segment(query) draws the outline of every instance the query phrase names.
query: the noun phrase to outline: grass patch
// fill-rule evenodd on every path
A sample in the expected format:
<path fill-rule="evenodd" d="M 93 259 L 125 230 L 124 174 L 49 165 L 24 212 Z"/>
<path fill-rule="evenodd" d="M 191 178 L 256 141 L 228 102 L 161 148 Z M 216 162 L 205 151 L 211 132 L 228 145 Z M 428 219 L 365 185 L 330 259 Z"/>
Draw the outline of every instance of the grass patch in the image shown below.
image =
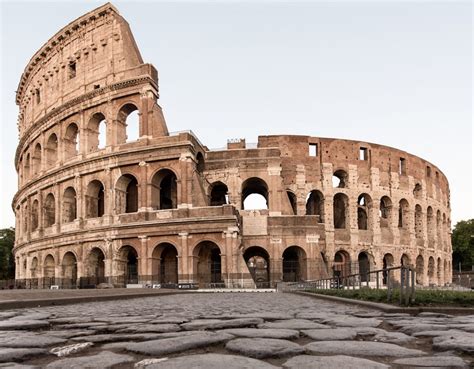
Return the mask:
<path fill-rule="evenodd" d="M 474 291 L 455 291 L 433 290 L 416 290 L 415 295 L 415 301 L 410 306 L 444 306 L 467 307 L 474 307 Z M 322 290 L 318 289 L 306 291 L 313 293 L 341 297 L 376 302 L 387 303 L 387 290 L 381 290 L 362 288 L 363 289 L 353 290 L 332 289 Z M 400 289 L 395 289 L 392 295 L 392 299 L 391 304 L 399 305 Z"/>

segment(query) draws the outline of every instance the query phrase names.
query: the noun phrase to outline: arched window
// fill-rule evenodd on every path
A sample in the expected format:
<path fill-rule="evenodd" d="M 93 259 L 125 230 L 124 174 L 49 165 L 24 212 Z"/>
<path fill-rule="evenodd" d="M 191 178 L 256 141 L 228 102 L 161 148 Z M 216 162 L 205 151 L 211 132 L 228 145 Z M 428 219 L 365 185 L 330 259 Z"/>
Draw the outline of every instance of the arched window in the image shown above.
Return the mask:
<path fill-rule="evenodd" d="M 49 227 L 56 223 L 55 216 L 56 216 L 56 212 L 55 199 L 53 194 L 49 193 L 46 197 L 45 199 L 44 206 L 44 213 L 43 217 L 44 227 Z"/>
<path fill-rule="evenodd" d="M 303 280 L 306 280 L 306 252 L 301 247 L 297 246 L 292 246 L 285 249 L 282 256 L 282 260 L 283 282 L 295 282 Z"/>
<path fill-rule="evenodd" d="M 337 193 L 334 197 L 333 204 L 334 228 L 339 229 L 345 229 L 349 225 L 348 206 L 349 201 L 347 195 L 340 193 Z"/>
<path fill-rule="evenodd" d="M 87 259 L 86 266 L 86 273 L 90 280 L 92 278 L 92 284 L 96 284 L 100 283 L 105 282 L 105 256 L 102 250 L 98 247 L 94 247 L 91 251 Z"/>
<path fill-rule="evenodd" d="M 119 261 L 123 266 L 119 269 L 123 270 L 124 276 L 124 282 L 127 284 L 138 284 L 139 273 L 138 254 L 134 247 L 128 246 L 123 246 L 119 251 Z"/>
<path fill-rule="evenodd" d="M 416 183 L 413 192 L 414 196 L 416 199 L 420 199 L 422 196 L 422 187 L 420 183 Z"/>
<path fill-rule="evenodd" d="M 306 215 L 314 215 L 318 216 L 318 223 L 324 223 L 324 196 L 320 191 L 314 190 L 308 194 L 306 204 Z"/>
<path fill-rule="evenodd" d="M 64 145 L 65 159 L 70 158 L 76 156 L 79 152 L 79 131 L 78 126 L 74 123 L 72 123 L 67 127 L 64 139 Z"/>
<path fill-rule="evenodd" d="M 357 213 L 358 219 L 358 229 L 365 230 L 372 229 L 372 213 L 371 215 L 372 207 L 372 201 L 369 195 L 365 194 L 361 194 L 358 199 Z"/>
<path fill-rule="evenodd" d="M 116 210 L 117 214 L 126 213 L 138 212 L 138 184 L 137 180 L 134 176 L 129 174 L 125 174 L 119 178 L 116 184 L 115 189 L 116 196 L 115 201 Z"/>
<path fill-rule="evenodd" d="M 383 285 L 386 285 L 388 281 L 388 272 L 384 269 L 390 268 L 394 266 L 394 258 L 392 254 L 388 253 L 384 255 L 383 260 L 383 270 L 384 268 L 383 277 L 383 281 L 382 279 Z"/>
<path fill-rule="evenodd" d="M 119 132 L 121 127 L 125 128 L 124 129 L 124 133 L 118 132 L 118 143 L 130 142 L 137 141 L 140 136 L 140 114 L 138 108 L 133 104 L 130 103 L 123 106 L 120 110 L 118 114 L 118 118 L 119 126 Z"/>
<path fill-rule="evenodd" d="M 268 187 L 266 183 L 261 179 L 256 177 L 252 177 L 244 181 L 242 185 L 241 200 L 242 198 L 242 209 L 247 210 L 268 209 L 268 201 L 269 197 L 268 192 Z"/>
<path fill-rule="evenodd" d="M 360 280 L 361 282 L 365 282 L 370 281 L 370 274 L 369 276 L 370 269 L 370 265 L 369 258 L 366 252 L 360 252 L 358 256 L 358 261 Z"/>
<path fill-rule="evenodd" d="M 402 198 L 399 202 L 398 221 L 398 227 L 407 230 L 409 227 L 409 220 L 408 216 L 409 212 L 409 205 L 407 200 Z"/>
<path fill-rule="evenodd" d="M 337 278 L 343 278 L 351 274 L 351 264 L 350 255 L 344 250 L 340 250 L 338 251 L 337 251 L 334 257 L 333 272 L 333 276 Z"/>
<path fill-rule="evenodd" d="M 427 209 L 427 225 L 428 239 L 429 243 L 428 246 L 430 247 L 434 247 L 434 241 L 436 233 L 435 224 L 435 219 L 433 210 L 431 206 L 430 205 Z"/>
<path fill-rule="evenodd" d="M 54 257 L 50 254 L 48 254 L 45 258 L 43 264 L 43 277 L 46 278 L 54 278 L 55 276 L 55 262 Z"/>
<path fill-rule="evenodd" d="M 71 288 L 76 285 L 77 279 L 77 257 L 70 251 L 65 253 L 61 264 L 62 270 L 63 285 L 67 286 L 67 287 Z"/>
<path fill-rule="evenodd" d="M 87 187 L 86 198 L 86 218 L 92 218 L 101 217 L 104 215 L 105 195 L 104 187 L 102 183 L 98 180 L 94 180 L 89 183 Z"/>
<path fill-rule="evenodd" d="M 63 204 L 63 222 L 70 222 L 74 221 L 77 217 L 77 205 L 76 192 L 74 188 L 72 187 L 68 187 L 64 192 L 62 204 Z"/>
<path fill-rule="evenodd" d="M 174 172 L 168 169 L 162 169 L 155 174 L 152 179 L 152 207 L 159 210 L 172 209 L 177 208 L 178 201 L 177 198 L 177 178 Z"/>
<path fill-rule="evenodd" d="M 253 246 L 246 249 L 243 256 L 246 263 L 251 276 L 257 288 L 269 288 L 271 285 L 271 271 L 270 258 L 268 252 L 264 248 L 257 246 Z"/>
<path fill-rule="evenodd" d="M 58 140 L 57 136 L 54 133 L 49 136 L 45 149 L 46 153 L 46 163 L 48 167 L 50 167 L 54 166 L 58 159 Z"/>
<path fill-rule="evenodd" d="M 193 269 L 197 271 L 196 279 L 198 280 L 200 287 L 209 287 L 209 283 L 222 283 L 222 277 L 221 272 L 222 268 L 221 263 L 221 252 L 218 245 L 209 241 L 204 241 L 195 246 L 193 253 L 195 265 Z"/>
<path fill-rule="evenodd" d="M 105 148 L 107 142 L 106 138 L 107 124 L 105 117 L 102 113 L 95 113 L 89 121 L 87 129 L 88 129 L 87 146 L 87 152 L 92 152 L 101 149 Z"/>
<path fill-rule="evenodd" d="M 152 255 L 152 277 L 154 281 L 164 284 L 178 284 L 178 254 L 177 250 L 175 246 L 169 243 L 161 243 L 154 248 Z"/>
<path fill-rule="evenodd" d="M 30 175 L 30 167 L 31 161 L 29 152 L 26 156 L 26 159 L 24 165 L 24 179 L 29 179 Z"/>
<path fill-rule="evenodd" d="M 380 201 L 379 218 L 380 223 L 380 227 L 388 227 L 391 225 L 392 215 L 391 213 L 392 209 L 392 204 L 391 199 L 387 196 L 383 196 Z"/>
<path fill-rule="evenodd" d="M 227 186 L 223 183 L 219 181 L 220 182 L 216 182 L 211 185 L 210 200 L 210 205 L 213 206 L 219 206 L 227 204 L 229 204 L 228 194 L 228 190 Z"/>
<path fill-rule="evenodd" d="M 422 256 L 420 254 L 416 259 L 416 283 L 422 285 L 424 284 L 424 260 Z"/>
<path fill-rule="evenodd" d="M 423 224 L 422 209 L 420 205 L 418 203 L 415 207 L 415 234 L 416 238 L 422 239 L 423 237 Z"/>
<path fill-rule="evenodd" d="M 293 215 L 297 215 L 297 200 L 296 196 L 292 191 L 288 190 L 286 191 L 288 198 L 289 202 L 292 212 Z"/>
<path fill-rule="evenodd" d="M 337 170 L 333 175 L 332 179 L 332 183 L 334 188 L 347 188 L 348 186 L 348 173 L 343 170 Z"/>
<path fill-rule="evenodd" d="M 202 173 L 203 172 L 205 168 L 205 164 L 204 157 L 202 153 L 198 152 L 196 156 L 196 170 L 200 173 Z"/>
<path fill-rule="evenodd" d="M 34 200 L 32 204 L 31 217 L 31 230 L 34 231 L 38 228 L 39 222 L 39 204 L 38 200 Z"/>
<path fill-rule="evenodd" d="M 42 155 L 42 149 L 40 144 L 38 143 L 37 143 L 34 150 L 32 160 L 32 170 L 35 175 L 39 173 L 40 173 L 41 169 Z"/>

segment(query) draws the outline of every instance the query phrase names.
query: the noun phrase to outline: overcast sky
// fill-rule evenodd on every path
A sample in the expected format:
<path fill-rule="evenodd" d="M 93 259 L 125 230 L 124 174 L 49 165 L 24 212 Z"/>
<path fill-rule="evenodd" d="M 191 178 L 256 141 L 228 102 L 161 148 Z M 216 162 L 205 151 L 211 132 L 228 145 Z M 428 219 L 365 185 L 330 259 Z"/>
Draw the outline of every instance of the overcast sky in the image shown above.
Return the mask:
<path fill-rule="evenodd" d="M 450 181 L 453 224 L 462 219 L 473 218 L 472 37 L 472 2 L 386 1 L 368 2 L 346 1 L 309 2 L 231 1 L 125 2 L 117 1 L 113 3 L 128 21 L 145 61 L 153 64 L 159 70 L 160 102 L 170 131 L 192 129 L 207 147 L 224 147 L 228 138 L 246 138 L 248 142 L 256 142 L 259 134 L 301 134 L 362 140 L 396 147 L 426 159 L 438 166 Z M 24 68 L 32 55 L 54 34 L 72 20 L 103 3 L 90 1 L 38 2 L 2 1 L 1 6 L 1 73 L 0 228 L 15 225 L 10 203 L 18 185 L 13 163 L 18 138 L 16 125 L 18 109 L 15 103 L 15 91 Z"/>

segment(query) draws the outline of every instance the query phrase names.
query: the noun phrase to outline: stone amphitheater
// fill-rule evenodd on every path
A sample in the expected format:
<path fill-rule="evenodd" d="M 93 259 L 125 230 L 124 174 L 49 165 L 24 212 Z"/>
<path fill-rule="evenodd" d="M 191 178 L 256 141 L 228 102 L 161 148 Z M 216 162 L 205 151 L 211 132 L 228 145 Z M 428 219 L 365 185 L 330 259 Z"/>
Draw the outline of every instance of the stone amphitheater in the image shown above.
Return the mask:
<path fill-rule="evenodd" d="M 399 265 L 410 265 L 416 268 L 416 282 L 420 285 L 443 285 L 451 281 L 450 198 L 448 181 L 439 168 L 423 159 L 398 149 L 366 142 L 298 135 L 259 136 L 257 145 L 246 144 L 245 139 L 229 140 L 226 149 L 210 150 L 191 132 L 169 133 L 159 101 L 157 69 L 143 61 L 128 24 L 113 5 L 108 3 L 75 20 L 59 31 L 36 52 L 24 70 L 17 91 L 19 142 L 15 159 L 19 185 L 12 204 L 16 217 L 16 241 L 15 245 L 16 277 L 39 287 L 54 284 L 86 286 L 104 282 L 119 284 L 196 284 L 200 287 L 219 286 L 273 287 L 279 281 L 312 280 Z"/>

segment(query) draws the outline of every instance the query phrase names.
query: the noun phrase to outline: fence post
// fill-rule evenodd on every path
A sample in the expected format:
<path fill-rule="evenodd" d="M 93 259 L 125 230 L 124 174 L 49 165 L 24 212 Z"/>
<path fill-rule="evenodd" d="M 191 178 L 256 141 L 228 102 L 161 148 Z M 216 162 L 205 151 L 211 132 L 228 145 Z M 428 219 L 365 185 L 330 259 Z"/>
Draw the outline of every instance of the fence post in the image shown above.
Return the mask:
<path fill-rule="evenodd" d="M 390 302 L 391 302 L 391 297 L 392 289 L 390 275 L 391 270 L 388 270 L 387 273 L 387 301 Z"/>
<path fill-rule="evenodd" d="M 377 270 L 376 275 L 376 288 L 378 291 L 379 287 L 379 273 Z"/>

